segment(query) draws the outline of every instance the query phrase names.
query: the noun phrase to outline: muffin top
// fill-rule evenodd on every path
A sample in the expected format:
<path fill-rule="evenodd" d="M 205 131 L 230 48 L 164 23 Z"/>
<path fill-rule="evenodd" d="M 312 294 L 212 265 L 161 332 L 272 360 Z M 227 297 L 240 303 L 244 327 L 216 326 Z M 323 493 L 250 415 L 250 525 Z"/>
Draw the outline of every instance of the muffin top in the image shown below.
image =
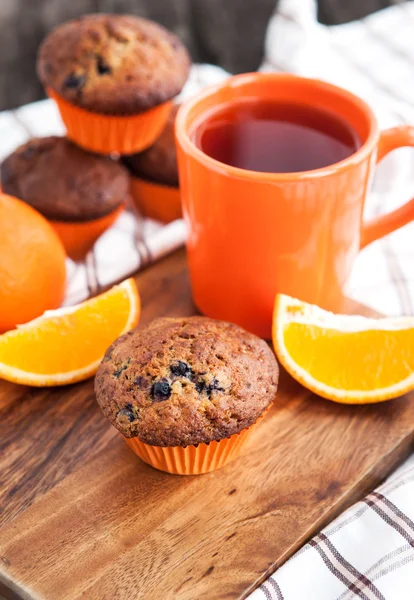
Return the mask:
<path fill-rule="evenodd" d="M 190 61 L 186 48 L 175 35 L 156 23 L 139 17 L 113 14 L 91 14 L 73 20 L 56 27 L 43 41 L 38 51 L 37 69 L 39 77 L 45 87 L 49 87 L 73 104 L 94 112 L 113 114 L 135 114 L 169 100 L 180 92 L 188 76 Z"/>
<path fill-rule="evenodd" d="M 134 330 L 122 336 L 110 346 L 98 370 L 95 381 L 97 400 L 104 414 L 125 437 L 137 437 L 145 443 L 160 446 L 184 446 L 210 442 L 230 436 L 253 424 L 275 398 L 278 379 L 278 367 L 274 354 L 265 342 L 235 325 L 202 317 L 157 319 L 144 329 Z"/>
<path fill-rule="evenodd" d="M 178 186 L 178 172 L 174 132 L 174 127 L 175 119 L 179 106 L 175 104 L 166 125 L 161 135 L 152 146 L 140 153 L 124 157 L 124 162 L 133 175 L 159 183 L 172 186 Z"/>
<path fill-rule="evenodd" d="M 33 138 L 15 150 L 1 165 L 1 184 L 4 192 L 25 201 L 49 219 L 64 221 L 79 221 L 92 220 L 109 214 L 125 200 L 129 191 L 129 175 L 124 167 L 110 158 L 91 154 L 79 148 L 63 137 L 51 136 L 52 137 Z"/>

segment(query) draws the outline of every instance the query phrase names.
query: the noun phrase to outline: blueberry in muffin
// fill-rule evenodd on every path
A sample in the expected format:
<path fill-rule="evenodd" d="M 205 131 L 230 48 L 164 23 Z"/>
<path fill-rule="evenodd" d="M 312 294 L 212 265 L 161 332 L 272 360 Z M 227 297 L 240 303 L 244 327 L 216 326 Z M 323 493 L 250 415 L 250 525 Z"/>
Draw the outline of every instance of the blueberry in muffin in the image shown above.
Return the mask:
<path fill-rule="evenodd" d="M 146 444 L 163 447 L 197 445 L 227 438 L 253 425 L 273 401 L 277 390 L 278 378 L 278 367 L 274 354 L 265 342 L 235 325 L 203 317 L 157 319 L 143 329 L 135 329 L 116 340 L 108 350 L 98 370 L 95 381 L 97 400 L 105 416 L 126 438 L 137 438 Z"/>

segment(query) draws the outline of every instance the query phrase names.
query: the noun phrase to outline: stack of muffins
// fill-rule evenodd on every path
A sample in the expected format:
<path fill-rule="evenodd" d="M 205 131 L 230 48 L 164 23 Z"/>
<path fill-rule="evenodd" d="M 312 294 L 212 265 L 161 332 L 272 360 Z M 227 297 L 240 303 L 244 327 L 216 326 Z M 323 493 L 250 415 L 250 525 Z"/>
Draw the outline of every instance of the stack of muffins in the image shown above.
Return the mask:
<path fill-rule="evenodd" d="M 173 132 L 174 115 L 172 99 L 179 94 L 188 76 L 190 65 L 188 53 L 177 37 L 156 23 L 134 16 L 99 14 L 91 14 L 56 27 L 43 41 L 38 54 L 38 75 L 49 96 L 55 99 L 67 131 L 67 138 L 51 137 L 33 139 L 20 147 L 3 162 L 1 169 L 1 183 L 4 192 L 16 196 L 31 205 L 49 219 L 61 238 L 69 256 L 75 260 L 82 258 L 103 232 L 113 223 L 125 206 L 130 194 L 145 215 L 167 221 L 181 216 Z M 119 162 L 114 156 L 129 155 L 126 160 Z M 130 169 L 132 174 L 133 186 L 130 186 Z"/>

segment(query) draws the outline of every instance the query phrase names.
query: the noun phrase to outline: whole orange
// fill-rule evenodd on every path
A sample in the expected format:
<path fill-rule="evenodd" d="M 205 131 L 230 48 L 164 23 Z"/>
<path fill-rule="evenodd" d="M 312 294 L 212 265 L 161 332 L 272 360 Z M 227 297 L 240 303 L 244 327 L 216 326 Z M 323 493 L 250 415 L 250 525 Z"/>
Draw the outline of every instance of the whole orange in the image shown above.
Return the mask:
<path fill-rule="evenodd" d="M 11 196 L 0 194 L 0 333 L 13 328 L 19 324 L 25 323 L 41 315 L 45 310 L 58 308 L 61 304 L 64 296 L 66 276 L 65 260 L 66 256 L 62 243 L 53 229 L 44 217 L 27 204 Z"/>

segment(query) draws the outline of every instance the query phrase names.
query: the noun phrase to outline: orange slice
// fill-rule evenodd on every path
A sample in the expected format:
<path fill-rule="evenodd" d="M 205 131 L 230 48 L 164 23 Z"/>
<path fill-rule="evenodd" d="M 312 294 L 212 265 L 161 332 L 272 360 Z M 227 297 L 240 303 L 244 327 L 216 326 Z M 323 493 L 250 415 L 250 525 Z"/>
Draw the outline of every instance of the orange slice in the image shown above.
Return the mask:
<path fill-rule="evenodd" d="M 13 382 L 34 386 L 48 386 L 63 385 L 86 379 L 94 374 L 108 347 L 116 338 L 130 330 L 137 324 L 140 313 L 140 299 L 133 279 L 129 279 L 101 295 L 75 306 L 46 312 L 40 317 L 0 336 L 0 377 Z"/>
<path fill-rule="evenodd" d="M 359 316 L 337 315 L 285 295 L 278 295 L 276 299 L 273 322 L 273 344 L 278 358 L 287 371 L 304 386 L 322 397 L 342 403 L 354 404 L 371 403 L 390 399 L 414 389 L 414 317 L 387 318 L 375 319 Z"/>

